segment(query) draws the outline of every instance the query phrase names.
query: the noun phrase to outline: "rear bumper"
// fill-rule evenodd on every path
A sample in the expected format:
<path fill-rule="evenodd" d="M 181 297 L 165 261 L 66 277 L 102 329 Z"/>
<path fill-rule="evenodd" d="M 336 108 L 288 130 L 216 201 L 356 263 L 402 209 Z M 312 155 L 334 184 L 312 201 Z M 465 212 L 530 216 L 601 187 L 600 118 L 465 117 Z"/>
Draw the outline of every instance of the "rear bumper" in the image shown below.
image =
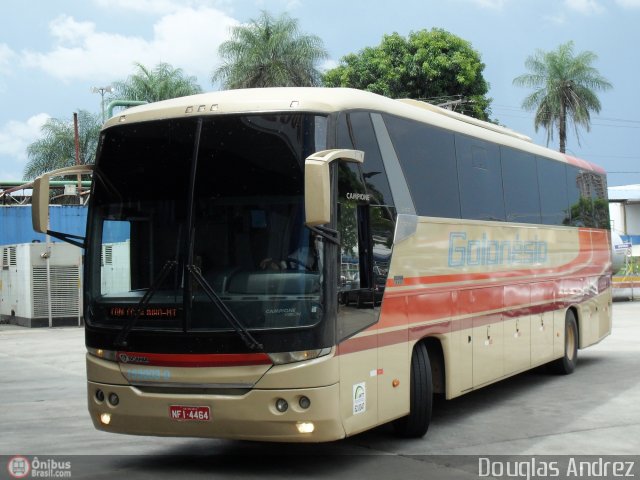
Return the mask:
<path fill-rule="evenodd" d="M 266 390 L 254 389 L 243 395 L 205 395 L 152 393 L 144 392 L 134 386 L 105 384 L 88 381 L 88 406 L 92 421 L 97 429 L 110 432 L 139 435 L 202 437 L 265 441 L 300 442 L 322 442 L 345 438 L 345 433 L 339 415 L 339 384 L 314 388 L 279 390 Z M 212 418 L 207 421 L 179 421 L 171 419 L 169 411 L 171 405 L 209 406 Z M 314 428 L 313 433 L 299 433 L 297 425 L 302 422 L 313 422 Z M 275 403 L 278 398 L 284 398 L 290 407 L 283 414 L 276 410 Z M 301 396 L 307 396 L 311 402 L 307 409 L 300 408 L 299 401 Z M 120 402 L 115 406 L 110 404 L 108 400 L 110 393 L 116 393 Z M 106 413 L 111 415 L 109 424 L 101 422 L 101 415 Z M 101 402 L 95 397 L 99 388 L 106 398 Z"/>

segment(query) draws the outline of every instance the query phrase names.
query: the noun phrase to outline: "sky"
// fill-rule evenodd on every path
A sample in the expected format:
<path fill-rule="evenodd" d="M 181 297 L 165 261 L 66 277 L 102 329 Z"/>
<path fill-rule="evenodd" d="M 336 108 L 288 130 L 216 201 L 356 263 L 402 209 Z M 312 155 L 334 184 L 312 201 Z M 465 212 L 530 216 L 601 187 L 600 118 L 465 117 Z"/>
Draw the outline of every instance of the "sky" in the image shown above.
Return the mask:
<path fill-rule="evenodd" d="M 522 100 L 531 90 L 513 85 L 513 78 L 527 72 L 524 61 L 539 50 L 550 51 L 571 40 L 576 52 L 588 50 L 599 56 L 594 65 L 614 88 L 598 94 L 602 105 L 600 113 L 592 115 L 591 131 L 580 130 L 579 140 L 572 132 L 568 138 L 567 152 L 606 168 L 610 186 L 640 183 L 640 153 L 636 145 L 640 132 L 640 99 L 636 88 L 640 80 L 640 0 L 393 0 L 147 0 L 4 0 L 0 23 L 0 181 L 20 180 L 27 160 L 26 147 L 40 136 L 40 128 L 50 118 L 71 120 L 77 110 L 100 113 L 102 97 L 91 88 L 107 86 L 134 73 L 134 62 L 150 67 L 164 61 L 196 77 L 204 92 L 221 89 L 210 82 L 211 74 L 220 63 L 217 47 L 230 36 L 231 27 L 256 19 L 264 9 L 275 16 L 285 12 L 298 21 L 301 32 L 320 36 L 331 57 L 321 65 L 322 70 L 336 66 L 343 56 L 380 43 L 385 34 L 398 33 L 404 36 L 422 29 L 442 28 L 470 42 L 485 64 L 484 76 L 490 85 L 488 96 L 492 98 L 492 119 L 533 138 L 536 143 L 547 144 L 546 130 L 534 130 L 533 113 L 521 109 Z M 557 137 L 548 146 L 558 149 Z"/>

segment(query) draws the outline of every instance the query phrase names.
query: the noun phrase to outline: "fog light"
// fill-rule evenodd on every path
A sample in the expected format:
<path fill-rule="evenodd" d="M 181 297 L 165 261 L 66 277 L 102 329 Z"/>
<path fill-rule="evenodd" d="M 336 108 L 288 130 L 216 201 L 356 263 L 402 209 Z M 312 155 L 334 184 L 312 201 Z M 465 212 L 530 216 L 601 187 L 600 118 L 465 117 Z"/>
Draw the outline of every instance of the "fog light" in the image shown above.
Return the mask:
<path fill-rule="evenodd" d="M 309 398 L 305 396 L 301 396 L 299 399 L 299 406 L 303 409 L 308 409 L 311 403 Z"/>
<path fill-rule="evenodd" d="M 100 415 L 100 419 L 101 423 L 108 426 L 111 420 L 111 414 L 109 413 L 104 413 Z"/>
<path fill-rule="evenodd" d="M 119 399 L 118 395 L 114 393 L 110 393 L 108 399 L 109 403 L 113 406 L 117 406 L 119 403 Z"/>
<path fill-rule="evenodd" d="M 311 422 L 298 422 L 296 425 L 297 428 L 299 433 L 311 433 L 313 432 L 315 428 L 313 423 Z"/>
<path fill-rule="evenodd" d="M 287 411 L 288 407 L 288 403 L 285 399 L 281 398 L 280 398 L 276 400 L 275 406 L 277 411 L 281 413 L 283 413 Z"/>
<path fill-rule="evenodd" d="M 96 400 L 100 402 L 103 402 L 105 398 L 104 392 L 102 390 L 98 389 L 97 391 L 96 389 L 95 396 Z"/>

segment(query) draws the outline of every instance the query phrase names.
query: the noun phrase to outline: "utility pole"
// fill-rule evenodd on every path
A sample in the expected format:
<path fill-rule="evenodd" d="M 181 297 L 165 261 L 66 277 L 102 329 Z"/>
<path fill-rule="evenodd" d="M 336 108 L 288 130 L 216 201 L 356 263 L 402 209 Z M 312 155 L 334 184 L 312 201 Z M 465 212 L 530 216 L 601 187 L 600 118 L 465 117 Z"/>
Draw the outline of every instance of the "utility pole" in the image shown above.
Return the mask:
<path fill-rule="evenodd" d="M 110 84 L 109 86 L 101 87 L 93 87 L 91 91 L 93 92 L 91 93 L 100 93 L 101 95 L 101 105 L 102 117 L 102 121 L 104 124 L 105 118 L 104 96 L 105 93 L 110 93 L 113 91 L 113 87 Z"/>

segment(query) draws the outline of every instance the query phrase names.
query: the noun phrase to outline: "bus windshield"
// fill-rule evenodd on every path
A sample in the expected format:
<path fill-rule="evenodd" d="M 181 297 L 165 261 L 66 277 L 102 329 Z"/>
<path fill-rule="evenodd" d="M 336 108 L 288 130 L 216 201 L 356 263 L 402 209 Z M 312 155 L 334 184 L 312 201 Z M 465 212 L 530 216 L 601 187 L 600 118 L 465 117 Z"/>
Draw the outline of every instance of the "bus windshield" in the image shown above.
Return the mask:
<path fill-rule="evenodd" d="M 245 329 L 270 329 L 312 326 L 322 321 L 324 252 L 321 239 L 304 226 L 304 159 L 313 152 L 324 149 L 326 140 L 326 118 L 308 114 L 273 114 L 172 119 L 117 126 L 105 131 L 100 143 L 87 251 L 88 272 L 92 279 L 88 299 L 93 323 L 111 326 L 124 326 L 136 316 L 135 328 L 191 330 L 227 330 L 233 328 L 221 310 L 228 309 Z M 142 309 L 138 303 L 151 288 L 150 300 Z M 222 303 L 222 307 L 207 294 L 207 287 L 211 288 Z"/>

